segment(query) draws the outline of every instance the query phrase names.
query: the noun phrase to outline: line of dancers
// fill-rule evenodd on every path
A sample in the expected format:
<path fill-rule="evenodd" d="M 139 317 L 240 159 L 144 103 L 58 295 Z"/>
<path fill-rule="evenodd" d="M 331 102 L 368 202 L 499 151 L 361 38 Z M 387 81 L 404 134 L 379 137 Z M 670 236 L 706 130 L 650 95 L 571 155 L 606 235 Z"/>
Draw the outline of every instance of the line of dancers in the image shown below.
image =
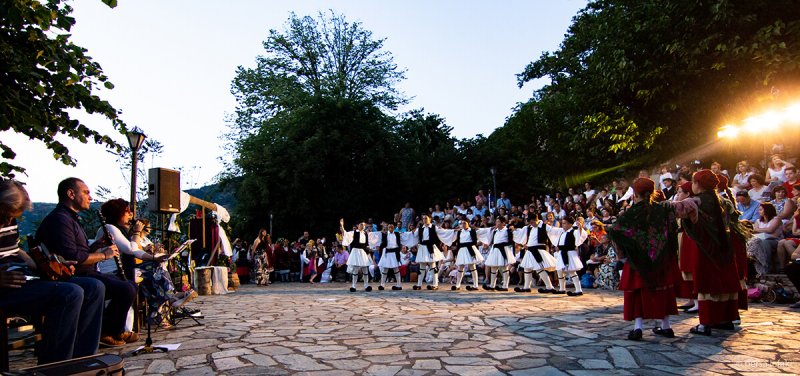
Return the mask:
<path fill-rule="evenodd" d="M 351 247 L 346 269 L 352 276 L 351 292 L 355 292 L 359 277 L 363 277 L 365 291 L 372 291 L 367 272 L 373 261 L 366 251 L 377 248 L 382 252 L 378 264 L 381 274 L 380 290 L 384 290 L 389 270 L 394 271 L 395 276 L 399 276 L 401 246 L 417 247 L 416 261 L 420 267 L 420 274 L 413 290 L 421 290 L 424 281 L 431 280 L 426 286 L 426 290 L 439 290 L 438 267 L 440 261 L 453 261 L 457 268 L 456 284 L 450 289 L 461 290 L 464 274 L 469 270 L 472 276 L 472 284 L 465 287 L 470 291 L 478 290 L 477 265 L 482 263 L 490 269 L 482 286 L 484 290 L 507 291 L 510 279 L 511 266 L 517 262 L 515 251 L 516 244 L 522 248 L 520 265 L 523 270 L 524 278 L 523 286 L 514 289 L 518 292 L 531 292 L 534 272 L 544 281 L 545 287 L 538 289 L 538 293 L 577 296 L 583 295 L 577 272 L 583 268 L 577 248 L 588 239 L 588 232 L 581 226 L 576 226 L 573 219 L 568 217 L 562 220 L 560 227 L 548 225 L 534 212 L 528 219 L 528 223 L 520 228 L 509 226 L 505 217 L 497 217 L 494 227 L 472 228 L 468 221 L 460 221 L 458 229 L 445 229 L 435 226 L 427 214 L 423 215 L 423 225 L 411 232 L 398 233 L 390 223 L 383 232 L 365 232 L 365 223 L 359 223 L 354 231 L 344 231 L 344 220 L 340 221 L 342 244 Z M 479 244 L 490 244 L 490 251 L 484 260 L 478 249 Z M 554 287 L 547 272 L 556 272 L 558 279 L 558 288 Z M 452 250 L 447 259 L 439 247 L 440 243 Z M 566 291 L 566 278 L 571 278 L 575 291 Z M 391 290 L 403 290 L 401 279 L 396 277 L 397 281 Z"/>

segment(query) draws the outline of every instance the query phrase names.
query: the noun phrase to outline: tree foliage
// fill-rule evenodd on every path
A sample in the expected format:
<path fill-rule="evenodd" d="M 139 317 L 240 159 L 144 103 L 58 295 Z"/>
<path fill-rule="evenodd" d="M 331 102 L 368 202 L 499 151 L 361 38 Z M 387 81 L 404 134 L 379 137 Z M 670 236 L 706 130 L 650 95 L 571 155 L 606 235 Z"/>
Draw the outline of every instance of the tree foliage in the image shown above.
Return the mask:
<path fill-rule="evenodd" d="M 56 138 L 61 135 L 86 143 L 90 141 L 116 149 L 120 146 L 104 133 L 90 128 L 70 116 L 68 110 L 81 109 L 90 114 L 99 114 L 111 120 L 114 128 L 122 133 L 126 132 L 125 124 L 118 118 L 118 111 L 107 102 L 99 98 L 96 93 L 100 86 L 111 90 L 113 86 L 99 65 L 86 54 L 87 50 L 72 43 L 68 34 L 76 20 L 70 14 L 73 8 L 59 0 L 50 0 L 45 3 L 34 0 L 2 0 L 0 7 L 0 89 L 0 131 L 12 131 L 42 142 L 53 152 L 54 158 L 68 165 L 76 165 L 76 160 L 70 156 L 68 148 Z M 5 161 L 0 162 L 0 175 L 12 178 L 16 172 L 25 172 L 24 168 L 11 162 L 17 156 L 10 146 L 0 141 L 0 154 Z M 116 0 L 102 0 L 111 7 L 116 7 Z"/>
<path fill-rule="evenodd" d="M 552 82 L 536 92 L 530 102 L 520 106 L 505 126 L 517 129 L 524 140 L 554 159 L 570 160 L 567 173 L 576 166 L 583 169 L 600 169 L 630 162 L 634 165 L 646 165 L 658 162 L 714 139 L 717 129 L 728 121 L 745 118 L 754 107 L 771 105 L 790 98 L 800 91 L 800 4 L 793 0 L 762 1 L 740 0 L 657 1 L 653 0 L 600 0 L 592 2 L 575 17 L 558 51 L 545 53 L 518 75 L 519 86 L 536 78 L 548 77 Z M 548 169 L 536 160 L 535 165 Z M 782 92 L 777 98 L 772 94 Z"/>

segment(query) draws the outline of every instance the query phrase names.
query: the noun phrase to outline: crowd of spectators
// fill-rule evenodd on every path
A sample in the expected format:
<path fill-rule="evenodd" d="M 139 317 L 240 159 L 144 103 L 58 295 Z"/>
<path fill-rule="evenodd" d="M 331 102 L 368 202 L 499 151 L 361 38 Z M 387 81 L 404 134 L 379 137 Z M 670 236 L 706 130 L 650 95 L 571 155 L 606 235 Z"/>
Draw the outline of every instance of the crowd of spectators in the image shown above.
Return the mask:
<path fill-rule="evenodd" d="M 614 247 L 608 240 L 604 229 L 632 204 L 633 191 L 630 182 L 639 177 L 648 177 L 657 182 L 666 199 L 672 199 L 685 183 L 690 182 L 692 173 L 701 168 L 708 168 L 717 174 L 725 176 L 729 182 L 729 198 L 741 213 L 740 219 L 751 222 L 755 236 L 748 243 L 749 255 L 757 275 L 783 271 L 783 267 L 796 258 L 800 235 L 798 230 L 800 186 L 796 167 L 777 153 L 769 159 L 767 167 L 760 171 L 746 160 L 738 162 L 734 169 L 728 170 L 716 161 L 704 166 L 697 161 L 673 168 L 663 165 L 654 170 L 640 170 L 637 176 L 617 178 L 597 186 L 588 181 L 581 187 L 569 187 L 564 191 L 531 194 L 528 200 L 516 203 L 503 191 L 497 197 L 489 190 L 479 190 L 473 197 L 453 199 L 442 203 L 434 203 L 421 209 L 408 202 L 394 214 L 391 220 L 398 232 L 412 231 L 421 224 L 421 214 L 429 214 L 438 227 L 448 229 L 457 228 L 461 221 L 468 221 L 472 227 L 491 227 L 498 216 L 505 216 L 511 226 L 522 226 L 532 213 L 537 213 L 547 224 L 556 225 L 567 216 L 572 217 L 590 233 L 589 240 L 581 246 L 580 253 L 585 266 L 580 278 L 585 287 L 615 288 L 621 263 Z M 251 264 L 260 257 L 264 260 L 262 265 L 269 265 L 269 281 L 297 281 L 316 282 L 347 281 L 346 268 L 348 250 L 339 244 L 338 237 L 329 242 L 325 237 L 314 240 L 306 233 L 295 242 L 281 239 L 260 251 L 241 243 L 236 246 Z M 402 247 L 401 279 L 412 282 L 420 270 L 415 261 L 416 247 L 409 249 Z M 439 279 L 446 282 L 455 269 L 452 258 L 441 262 Z M 379 278 L 380 273 L 377 267 L 381 254 L 376 248 L 371 255 L 376 264 L 369 270 L 372 278 Z M 378 223 L 368 219 L 366 231 L 383 231 L 390 222 L 385 221 Z M 482 278 L 487 273 L 480 264 L 478 276 L 473 278 Z M 490 250 L 487 244 L 478 247 L 484 255 Z M 511 283 L 519 282 L 519 276 L 516 272 Z M 445 253 L 449 254 L 447 247 L 441 246 Z"/>

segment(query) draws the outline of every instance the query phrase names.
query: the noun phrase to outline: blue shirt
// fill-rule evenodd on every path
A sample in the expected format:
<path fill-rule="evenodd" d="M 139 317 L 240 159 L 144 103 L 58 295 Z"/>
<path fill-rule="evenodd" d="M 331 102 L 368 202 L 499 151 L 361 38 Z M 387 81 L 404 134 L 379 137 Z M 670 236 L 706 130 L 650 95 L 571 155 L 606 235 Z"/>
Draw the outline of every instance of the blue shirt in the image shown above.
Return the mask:
<path fill-rule="evenodd" d="M 741 220 L 747 220 L 754 223 L 759 219 L 758 209 L 760 205 L 759 201 L 751 200 L 749 206 L 747 207 L 740 203 L 737 203 L 736 208 L 743 214 L 738 218 Z"/>

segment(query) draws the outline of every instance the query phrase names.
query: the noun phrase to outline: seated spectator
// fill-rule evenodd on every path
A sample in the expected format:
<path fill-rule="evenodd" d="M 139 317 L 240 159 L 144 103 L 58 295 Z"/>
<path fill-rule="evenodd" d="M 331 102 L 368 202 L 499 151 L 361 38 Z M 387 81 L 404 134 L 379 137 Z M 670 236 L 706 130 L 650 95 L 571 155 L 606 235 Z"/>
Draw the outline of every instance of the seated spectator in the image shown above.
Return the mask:
<path fill-rule="evenodd" d="M 755 268 L 758 275 L 762 277 L 769 274 L 772 256 L 777 249 L 777 245 L 783 234 L 782 229 L 782 223 L 778 217 L 774 206 L 769 203 L 762 203 L 759 212 L 760 218 L 754 225 L 753 231 L 755 235 L 748 243 L 748 253 L 755 261 Z"/>
<path fill-rule="evenodd" d="M 349 253 L 344 248 L 342 245 L 336 245 L 336 252 L 333 257 L 334 261 L 333 264 L 332 277 L 335 281 L 339 282 L 343 282 L 349 280 L 350 278 L 347 272 L 347 265 L 346 263 L 349 257 Z"/>
<path fill-rule="evenodd" d="M 755 223 L 759 218 L 759 212 L 760 204 L 758 201 L 752 200 L 748 192 L 744 191 L 738 191 L 736 194 L 737 210 L 742 213 L 739 218 L 739 220 L 746 220 Z"/>
<path fill-rule="evenodd" d="M 785 169 L 785 173 L 787 180 L 783 185 L 786 190 L 787 197 L 791 199 L 797 197 L 793 193 L 793 187 L 798 184 L 800 184 L 800 177 L 797 173 L 797 168 L 794 166 L 790 166 Z"/>
<path fill-rule="evenodd" d="M 760 203 L 764 202 L 768 202 L 771 198 L 769 188 L 768 186 L 764 185 L 764 179 L 759 175 L 753 174 L 750 178 L 749 182 L 752 188 L 748 192 L 752 200 Z"/>
<path fill-rule="evenodd" d="M 25 315 L 45 318 L 40 329 L 43 338 L 37 345 L 38 364 L 42 364 L 94 355 L 98 348 L 105 291 L 104 285 L 96 279 L 80 277 L 72 277 L 65 283 L 46 280 L 39 277 L 36 264 L 27 253 L 18 248 L 19 232 L 16 219 L 32 207 L 28 194 L 20 183 L 4 179 L 0 184 L 0 307 L 6 315 Z"/>
<path fill-rule="evenodd" d="M 784 230 L 791 230 L 791 219 L 796 209 L 796 205 L 794 201 L 786 197 L 787 196 L 786 187 L 780 185 L 773 188 L 773 195 L 776 197 L 771 202 L 776 209 L 778 218 L 780 218 L 784 226 Z"/>
<path fill-rule="evenodd" d="M 610 211 L 607 209 L 603 209 L 601 213 L 602 213 L 601 221 L 605 226 L 611 225 L 616 221 L 616 217 L 612 215 Z"/>
<path fill-rule="evenodd" d="M 403 282 L 409 282 L 409 267 L 412 261 L 413 257 L 407 246 L 402 246 L 401 251 L 401 259 L 400 272 Z"/>
<path fill-rule="evenodd" d="M 775 183 L 782 184 L 787 181 L 787 177 L 785 173 L 785 169 L 794 165 L 785 161 L 784 161 L 780 155 L 776 154 L 772 156 L 768 169 L 766 173 L 765 182 L 770 183 Z"/>
<path fill-rule="evenodd" d="M 800 249 L 799 244 L 800 246 L 800 207 L 795 212 L 791 222 L 792 224 L 791 231 L 789 237 L 779 241 L 777 248 L 778 272 L 781 273 L 786 266 L 792 261 L 791 255 Z"/>
<path fill-rule="evenodd" d="M 604 234 L 600 239 L 600 245 L 596 248 L 595 255 L 593 255 L 593 259 L 600 264 L 595 274 L 595 287 L 610 290 L 614 290 L 616 285 L 617 280 L 616 265 L 618 260 L 614 246 L 609 240 L 608 235 Z"/>
<path fill-rule="evenodd" d="M 792 254 L 790 258 L 790 262 L 785 268 L 786 275 L 795 287 L 796 289 L 800 289 L 800 248 L 797 248 Z M 796 309 L 800 309 L 800 301 L 790 306 L 790 308 Z"/>

